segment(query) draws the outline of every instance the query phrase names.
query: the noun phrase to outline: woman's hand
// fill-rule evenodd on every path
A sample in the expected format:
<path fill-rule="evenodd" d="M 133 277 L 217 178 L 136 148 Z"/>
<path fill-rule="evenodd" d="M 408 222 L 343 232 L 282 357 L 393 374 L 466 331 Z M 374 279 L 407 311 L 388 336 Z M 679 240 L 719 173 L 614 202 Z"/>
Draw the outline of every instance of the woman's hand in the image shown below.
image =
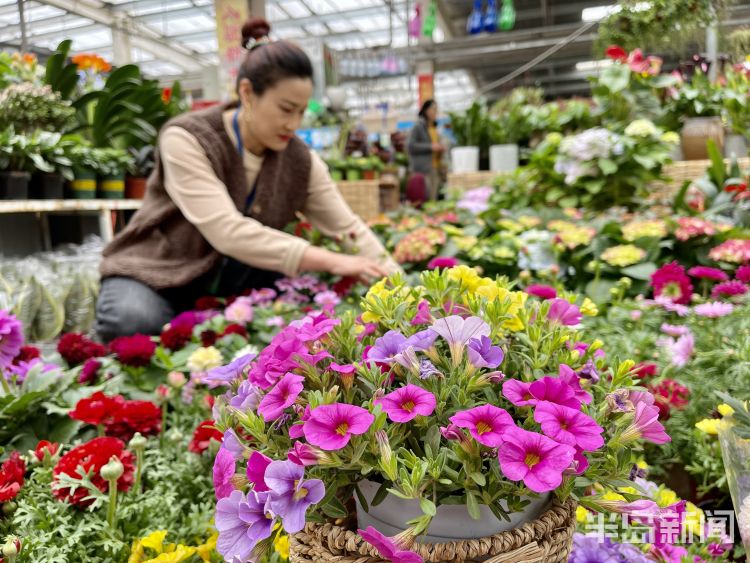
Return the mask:
<path fill-rule="evenodd" d="M 437 153 L 441 153 L 445 151 L 445 147 L 442 144 L 438 143 L 433 143 L 432 146 L 432 151 Z"/>
<path fill-rule="evenodd" d="M 355 277 L 368 284 L 374 279 L 378 279 L 389 275 L 388 270 L 377 262 L 369 258 L 336 253 L 320 248 L 312 246 L 306 249 L 300 264 L 300 269 L 304 271 L 324 271 L 337 276 L 348 276 Z"/>

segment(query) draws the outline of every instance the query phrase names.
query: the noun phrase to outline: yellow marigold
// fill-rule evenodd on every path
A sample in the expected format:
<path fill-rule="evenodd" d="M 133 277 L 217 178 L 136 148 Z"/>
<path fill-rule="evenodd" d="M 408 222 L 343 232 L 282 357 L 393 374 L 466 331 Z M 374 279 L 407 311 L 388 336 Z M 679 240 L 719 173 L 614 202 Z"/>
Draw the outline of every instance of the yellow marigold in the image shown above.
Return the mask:
<path fill-rule="evenodd" d="M 688 501 L 685 507 L 686 511 L 683 524 L 684 524 L 684 529 L 695 537 L 700 536 L 703 530 L 703 526 L 705 523 L 705 519 L 703 511 L 691 502 Z"/>
<path fill-rule="evenodd" d="M 609 248 L 604 251 L 601 256 L 601 259 L 613 266 L 623 267 L 632 265 L 642 261 L 646 255 L 646 251 L 633 245 L 618 245 Z"/>
<path fill-rule="evenodd" d="M 587 510 L 583 507 L 579 505 L 576 510 L 576 519 L 578 523 L 584 523 L 588 520 L 590 512 Z"/>
<path fill-rule="evenodd" d="M 730 416 L 734 414 L 734 409 L 730 406 L 726 404 L 720 404 L 717 408 L 719 412 L 722 416 Z"/>
<path fill-rule="evenodd" d="M 192 353 L 187 362 L 187 368 L 194 373 L 207 371 L 213 369 L 222 365 L 223 359 L 221 352 L 213 346 L 199 348 Z"/>
<path fill-rule="evenodd" d="M 695 424 L 696 428 L 709 435 L 717 435 L 722 423 L 720 419 L 707 418 L 702 420 Z"/>
<path fill-rule="evenodd" d="M 680 500 L 676 493 L 672 489 L 664 488 L 660 489 L 656 496 L 655 500 L 657 504 L 661 507 L 666 507 L 672 505 L 676 503 Z"/>
<path fill-rule="evenodd" d="M 622 226 L 623 238 L 627 241 L 632 242 L 640 238 L 652 237 L 655 238 L 662 238 L 666 236 L 668 231 L 666 223 L 658 220 L 650 221 L 634 221 Z"/>
<path fill-rule="evenodd" d="M 581 313 L 587 316 L 591 316 L 592 317 L 597 316 L 599 312 L 598 308 L 594 302 L 586 296 L 580 308 Z"/>
<path fill-rule="evenodd" d="M 282 558 L 287 559 L 289 558 L 289 537 L 284 534 L 280 534 L 274 541 L 274 548 L 276 551 Z"/>

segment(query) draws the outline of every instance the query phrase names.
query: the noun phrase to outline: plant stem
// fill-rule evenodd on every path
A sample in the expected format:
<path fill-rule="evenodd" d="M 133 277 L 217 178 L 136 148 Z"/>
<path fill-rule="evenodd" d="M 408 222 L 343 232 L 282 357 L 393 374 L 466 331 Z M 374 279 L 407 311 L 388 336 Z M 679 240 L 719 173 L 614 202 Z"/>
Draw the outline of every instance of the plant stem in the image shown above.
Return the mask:
<path fill-rule="evenodd" d="M 9 396 L 13 394 L 8 382 L 4 374 L 0 374 L 0 383 L 1 381 L 3 391 L 5 395 Z"/>
<path fill-rule="evenodd" d="M 98 437 L 102 437 L 105 436 L 105 430 L 103 425 L 102 424 L 98 424 L 97 427 L 97 433 Z"/>
<path fill-rule="evenodd" d="M 109 502 L 107 520 L 110 527 L 114 530 L 116 525 L 117 519 L 116 513 L 117 497 L 117 479 L 109 480 Z"/>
<path fill-rule="evenodd" d="M 143 462 L 143 448 L 137 448 L 136 451 L 137 466 L 136 467 L 136 474 L 134 483 L 133 490 L 136 495 L 140 494 L 141 490 L 141 481 Z"/>
<path fill-rule="evenodd" d="M 167 403 L 165 402 L 162 406 L 162 411 L 161 430 L 159 440 L 160 444 L 160 448 L 163 449 L 166 430 L 167 420 Z"/>

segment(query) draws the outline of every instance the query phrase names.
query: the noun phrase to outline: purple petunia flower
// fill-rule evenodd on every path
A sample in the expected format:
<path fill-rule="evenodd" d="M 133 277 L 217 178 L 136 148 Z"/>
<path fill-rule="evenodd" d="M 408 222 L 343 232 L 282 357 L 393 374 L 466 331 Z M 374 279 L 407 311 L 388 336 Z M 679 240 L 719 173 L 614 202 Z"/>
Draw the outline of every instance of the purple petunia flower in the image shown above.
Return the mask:
<path fill-rule="evenodd" d="M 589 380 L 594 383 L 598 383 L 600 379 L 596 366 L 592 359 L 589 359 L 586 363 L 577 374 L 581 378 Z"/>
<path fill-rule="evenodd" d="M 248 354 L 238 358 L 227 365 L 209 370 L 204 376 L 202 381 L 213 387 L 220 385 L 229 385 L 234 381 L 242 378 L 244 371 L 255 358 L 257 354 Z"/>
<path fill-rule="evenodd" d="M 492 340 L 486 336 L 482 336 L 479 338 L 474 338 L 469 341 L 467 352 L 470 363 L 477 368 L 489 368 L 493 369 L 499 366 L 504 361 L 504 354 L 501 348 L 492 344 Z"/>
<path fill-rule="evenodd" d="M 219 533 L 216 546 L 218 552 L 228 561 L 247 561 L 257 544 L 271 535 L 274 516 L 265 506 L 267 498 L 267 494 L 259 494 L 251 490 L 246 497 L 241 491 L 235 490 L 227 497 L 221 499 L 217 502 L 215 520 L 215 526 Z"/>
<path fill-rule="evenodd" d="M 266 470 L 265 479 L 270 489 L 268 501 L 268 507 L 276 514 L 281 517 L 285 532 L 291 534 L 299 532 L 304 528 L 306 511 L 312 505 L 321 501 L 325 495 L 325 488 L 323 482 L 317 479 L 303 480 L 304 474 L 304 467 L 291 461 L 273 461 Z"/>
<path fill-rule="evenodd" d="M 568 563 L 620 563 L 621 560 L 618 554 L 612 547 L 609 538 L 601 538 L 595 535 L 587 536 L 576 532 L 573 539 L 573 548 Z"/>
<path fill-rule="evenodd" d="M 419 371 L 419 377 L 424 380 L 430 378 L 434 376 L 441 376 L 442 374 L 432 363 L 432 362 L 426 359 L 422 359 L 420 362 Z"/>
<path fill-rule="evenodd" d="M 430 329 L 427 329 L 422 331 L 418 332 L 406 339 L 405 345 L 413 347 L 415 351 L 425 351 L 433 347 L 439 335 L 434 331 Z"/>
<path fill-rule="evenodd" d="M 243 411 L 255 411 L 257 408 L 261 400 L 261 389 L 247 379 L 240 384 L 238 388 L 237 393 L 229 398 L 229 405 Z"/>
<path fill-rule="evenodd" d="M 4 310 L 0 310 L 0 370 L 8 367 L 19 353 L 23 344 L 23 338 L 22 323 L 13 315 Z"/>
<path fill-rule="evenodd" d="M 236 461 L 243 459 L 246 448 L 240 441 L 232 428 L 225 430 L 222 440 L 222 448 L 231 453 Z"/>
<path fill-rule="evenodd" d="M 478 317 L 474 316 L 466 318 L 456 315 L 452 315 L 447 317 L 439 319 L 433 323 L 431 327 L 433 331 L 446 340 L 449 346 L 454 365 L 458 365 L 462 358 L 465 347 L 471 339 L 490 335 L 490 327 L 485 321 Z"/>
<path fill-rule="evenodd" d="M 367 355 L 367 360 L 389 364 L 394 362 L 396 356 L 402 352 L 407 346 L 406 341 L 406 337 L 397 330 L 390 330 L 381 337 L 377 339 Z"/>

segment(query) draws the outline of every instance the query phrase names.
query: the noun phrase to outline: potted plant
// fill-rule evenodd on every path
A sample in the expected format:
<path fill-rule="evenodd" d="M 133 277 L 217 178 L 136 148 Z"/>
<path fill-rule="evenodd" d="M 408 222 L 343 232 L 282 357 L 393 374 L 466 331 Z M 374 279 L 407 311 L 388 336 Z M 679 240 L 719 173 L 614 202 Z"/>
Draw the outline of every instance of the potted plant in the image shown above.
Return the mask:
<path fill-rule="evenodd" d="M 143 199 L 146 191 L 147 180 L 154 168 L 155 164 L 155 150 L 153 145 L 147 145 L 138 149 L 132 147 L 128 150 L 132 158 L 132 162 L 125 180 L 125 198 L 130 199 Z"/>
<path fill-rule="evenodd" d="M 360 156 L 353 156 L 348 157 L 346 161 L 346 171 L 345 176 L 347 181 L 358 181 L 362 179 L 363 166 L 366 165 L 366 159 Z"/>
<path fill-rule="evenodd" d="M 330 158 L 326 160 L 331 178 L 335 182 L 339 182 L 343 180 L 346 172 L 347 166 L 346 160 L 338 157 L 334 158 Z"/>
<path fill-rule="evenodd" d="M 451 164 L 453 172 L 475 172 L 481 169 L 481 163 L 487 163 L 489 158 L 490 131 L 494 123 L 488 114 L 485 105 L 479 102 L 474 102 L 471 107 L 462 114 L 454 113 L 449 113 L 453 133 L 455 137 L 457 146 L 451 149 Z"/>
<path fill-rule="evenodd" d="M 368 158 L 363 161 L 362 168 L 362 178 L 365 180 L 374 180 L 379 178 L 384 166 L 382 160 L 377 156 L 375 155 Z"/>
<path fill-rule="evenodd" d="M 16 134 L 11 127 L 0 133 L 0 199 L 28 199 L 28 187 L 32 171 L 52 172 L 53 167 L 42 158 L 39 149 L 39 142 L 37 138 Z"/>
<path fill-rule="evenodd" d="M 58 133 L 40 132 L 39 136 L 41 157 L 53 168 L 49 171 L 36 171 L 32 176 L 29 186 L 29 197 L 33 199 L 62 199 L 64 195 L 64 184 L 65 180 L 71 181 L 73 179 L 72 162 L 68 155 L 69 147 L 76 143 L 76 139 L 64 136 Z"/>
<path fill-rule="evenodd" d="M 100 199 L 123 199 L 125 192 L 125 172 L 132 165 L 133 159 L 127 151 L 115 148 L 99 148 L 95 149 L 95 157 L 99 163 L 99 170 L 97 186 L 97 194 Z"/>
<path fill-rule="evenodd" d="M 575 501 L 598 512 L 635 510 L 635 505 L 658 518 L 659 506 L 630 492 L 622 492 L 624 501 L 607 501 L 606 493 L 627 485 L 641 440 L 668 442 L 649 393 L 636 391 L 631 361 L 596 360 L 599 343 L 581 344 L 581 310 L 566 297 L 543 302 L 511 289 L 506 281 L 483 278 L 473 269 L 461 266 L 422 274 L 420 286 L 408 286 L 398 274 L 371 287 L 360 309 L 335 318 L 316 313 L 287 327 L 254 359 L 246 357 L 216 374 L 230 390 L 216 402 L 217 426 L 226 432 L 214 466 L 220 551 L 226 559 L 246 558 L 255 547 L 263 549 L 279 517 L 291 538 L 292 557 L 315 552 L 321 561 L 335 556 L 390 559 L 399 550 L 406 561 L 455 561 L 471 548 L 473 560 L 501 555 L 517 561 L 567 561 L 575 522 Z M 262 523 L 246 541 L 234 543 L 224 536 L 243 534 L 250 521 L 236 514 L 257 514 Z M 508 531 L 526 525 L 522 534 Z M 406 559 L 409 549 L 419 553 Z"/>
<path fill-rule="evenodd" d="M 728 131 L 725 146 L 725 156 L 729 158 L 734 157 L 746 157 L 748 152 L 747 141 L 749 135 L 748 130 L 750 126 L 750 82 L 745 69 L 727 71 L 723 95 L 723 113 L 727 121 Z"/>
<path fill-rule="evenodd" d="M 59 93 L 53 91 L 50 86 L 38 86 L 29 82 L 24 82 L 19 84 L 13 84 L 0 91 L 0 128 L 13 127 L 16 132 L 30 134 L 37 130 L 51 131 L 63 133 L 71 127 L 74 121 L 75 109 L 71 107 L 70 102 L 62 99 Z"/>
<path fill-rule="evenodd" d="M 68 155 L 72 162 L 72 170 L 73 178 L 68 185 L 68 193 L 71 198 L 76 199 L 96 199 L 97 176 L 100 166 L 98 158 L 98 154 L 92 146 L 86 141 L 78 137 L 79 142 L 71 146 L 69 149 Z"/>

